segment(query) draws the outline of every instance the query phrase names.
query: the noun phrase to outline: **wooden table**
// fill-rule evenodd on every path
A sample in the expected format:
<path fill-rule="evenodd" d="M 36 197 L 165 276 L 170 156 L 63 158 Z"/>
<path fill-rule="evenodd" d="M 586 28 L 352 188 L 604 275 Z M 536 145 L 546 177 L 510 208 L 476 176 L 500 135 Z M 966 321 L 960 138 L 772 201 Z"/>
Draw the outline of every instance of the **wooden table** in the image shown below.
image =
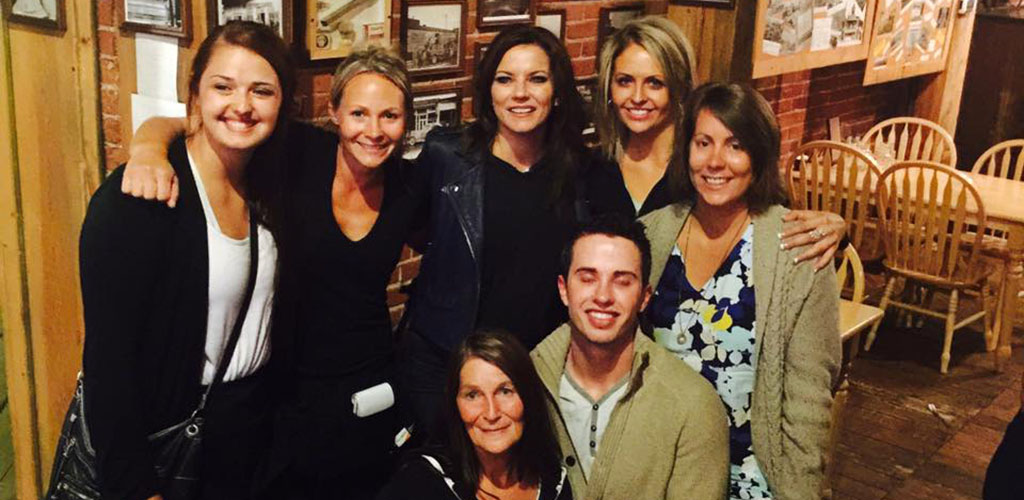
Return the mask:
<path fill-rule="evenodd" d="M 1011 344 L 1013 329 L 1017 313 L 1017 299 L 1024 276 L 1024 182 L 1011 180 L 979 174 L 962 172 L 969 177 L 984 201 L 989 227 L 1007 231 L 1009 257 L 1008 272 L 1003 278 L 1006 282 L 1001 299 L 1002 310 L 997 312 L 998 336 L 998 344 L 996 350 L 996 368 L 1001 371 L 1011 354 Z"/>
<path fill-rule="evenodd" d="M 988 228 L 1006 231 L 1008 241 L 1008 273 L 1003 278 L 1006 282 L 1006 286 L 1002 287 L 1003 294 L 1000 298 L 1001 310 L 996 312 L 996 321 L 998 341 L 995 358 L 996 369 L 1002 371 L 1006 360 L 1011 356 L 1011 344 L 1013 328 L 1017 313 L 1018 294 L 1024 284 L 1024 182 L 962 171 L 960 173 L 966 175 L 979 193 L 985 205 Z M 972 212 L 973 203 L 968 203 L 968 215 Z M 827 180 L 834 185 L 837 180 L 833 177 Z M 886 168 L 882 166 L 883 173 Z"/>

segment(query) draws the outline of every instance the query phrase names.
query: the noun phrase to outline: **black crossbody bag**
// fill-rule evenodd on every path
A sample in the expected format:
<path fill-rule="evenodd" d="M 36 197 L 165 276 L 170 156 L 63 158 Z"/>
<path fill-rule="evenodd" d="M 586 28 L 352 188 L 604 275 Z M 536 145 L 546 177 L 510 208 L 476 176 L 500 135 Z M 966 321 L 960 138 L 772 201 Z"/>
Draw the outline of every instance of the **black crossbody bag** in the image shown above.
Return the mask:
<path fill-rule="evenodd" d="M 147 437 L 154 454 L 155 471 L 160 483 L 159 494 L 166 500 L 187 500 L 195 498 L 199 490 L 199 466 L 205 405 L 214 388 L 221 383 L 234 352 L 253 294 L 258 266 L 258 243 L 259 237 L 254 215 L 250 212 L 250 266 L 246 292 L 224 351 L 218 363 L 214 379 L 204 392 L 197 407 L 186 420 L 152 434 Z M 75 391 L 63 424 L 52 469 L 50 484 L 44 500 L 101 500 L 96 453 L 91 443 L 86 422 L 83 391 L 83 376 L 79 374 Z"/>

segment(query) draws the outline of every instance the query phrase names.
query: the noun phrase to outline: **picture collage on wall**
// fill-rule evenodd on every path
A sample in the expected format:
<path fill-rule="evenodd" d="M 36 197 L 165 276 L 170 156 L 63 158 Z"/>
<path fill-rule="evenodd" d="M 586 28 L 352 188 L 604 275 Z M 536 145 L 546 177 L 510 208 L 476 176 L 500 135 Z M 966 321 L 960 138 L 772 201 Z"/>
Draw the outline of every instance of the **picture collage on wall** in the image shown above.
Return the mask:
<path fill-rule="evenodd" d="M 880 0 L 876 15 L 876 22 L 865 73 L 864 84 L 870 84 L 893 80 L 941 70 L 945 64 L 946 49 L 952 26 L 951 0 Z"/>

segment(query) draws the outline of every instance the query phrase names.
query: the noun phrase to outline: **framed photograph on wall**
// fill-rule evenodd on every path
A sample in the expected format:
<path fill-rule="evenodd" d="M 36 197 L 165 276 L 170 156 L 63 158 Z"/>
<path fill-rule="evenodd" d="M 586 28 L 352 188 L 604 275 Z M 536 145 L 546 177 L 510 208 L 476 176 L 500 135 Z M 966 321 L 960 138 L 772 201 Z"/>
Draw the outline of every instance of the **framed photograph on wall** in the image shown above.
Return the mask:
<path fill-rule="evenodd" d="M 474 68 L 479 68 L 482 61 L 483 57 L 487 50 L 491 42 L 478 42 L 475 44 L 474 57 Z"/>
<path fill-rule="evenodd" d="M 4 12 L 8 15 L 11 22 L 24 25 L 28 25 L 49 30 L 63 31 L 65 27 L 65 0 L 2 0 Z"/>
<path fill-rule="evenodd" d="M 292 2 L 288 0 L 209 0 L 208 5 L 208 32 L 212 32 L 214 28 L 233 20 L 240 20 L 251 21 L 270 26 L 289 44 L 293 41 L 293 25 Z"/>
<path fill-rule="evenodd" d="M 758 78 L 866 59 L 873 20 L 871 14 L 874 10 L 876 0 L 767 0 L 758 3 L 755 26 L 752 77 Z"/>
<path fill-rule="evenodd" d="M 566 9 L 544 9 L 538 12 L 535 19 L 535 25 L 549 30 L 557 37 L 564 42 L 566 30 Z"/>
<path fill-rule="evenodd" d="M 735 4 L 735 0 L 670 0 L 669 3 L 675 5 L 717 8 L 728 9 L 732 9 Z"/>
<path fill-rule="evenodd" d="M 450 89 L 438 90 L 426 92 L 414 92 L 412 118 L 406 137 L 403 156 L 407 158 L 414 158 L 419 154 L 426 136 L 431 129 L 440 126 L 453 126 L 461 123 L 461 109 L 463 94 L 461 88 L 455 87 Z"/>
<path fill-rule="evenodd" d="M 584 142 L 588 145 L 596 144 L 598 139 L 596 131 L 596 127 L 593 121 L 593 115 L 594 95 L 596 91 L 597 79 L 596 75 L 587 78 L 577 79 L 576 86 L 578 92 L 583 100 L 587 118 L 587 124 L 583 132 L 583 136 Z"/>
<path fill-rule="evenodd" d="M 390 25 L 391 0 L 306 0 L 306 46 L 310 60 L 319 60 L 344 57 L 351 53 L 354 45 L 386 45 L 390 43 L 391 33 Z M 278 0 L 288 4 L 290 0 Z"/>
<path fill-rule="evenodd" d="M 529 24 L 533 21 L 534 13 L 534 0 L 479 0 L 477 6 L 478 13 L 477 22 L 477 28 L 482 29 L 518 24 Z"/>
<path fill-rule="evenodd" d="M 119 0 L 117 4 L 121 30 L 132 32 L 139 32 L 170 36 L 180 38 L 187 43 L 191 38 L 191 0 Z"/>
<path fill-rule="evenodd" d="M 466 6 L 464 2 L 459 0 L 430 0 L 423 2 L 403 2 L 401 42 L 404 58 L 411 76 L 450 74 L 461 74 L 464 57 Z"/>
<path fill-rule="evenodd" d="M 627 22 L 633 19 L 643 16 L 645 12 L 645 8 L 644 4 L 636 4 L 631 5 L 612 7 L 602 7 L 600 11 L 598 30 L 598 53 L 603 45 L 605 39 Z"/>

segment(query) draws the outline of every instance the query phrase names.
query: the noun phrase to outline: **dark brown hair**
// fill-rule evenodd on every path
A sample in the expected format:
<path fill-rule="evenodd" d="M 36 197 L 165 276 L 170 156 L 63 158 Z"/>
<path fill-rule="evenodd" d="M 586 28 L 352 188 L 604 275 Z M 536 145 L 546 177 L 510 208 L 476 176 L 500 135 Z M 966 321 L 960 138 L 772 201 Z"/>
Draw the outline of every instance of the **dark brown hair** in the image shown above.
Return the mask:
<path fill-rule="evenodd" d="M 509 451 L 509 477 L 515 481 L 536 484 L 560 466 L 560 454 L 548 414 L 543 385 L 524 346 L 512 335 L 498 331 L 477 331 L 465 338 L 453 353 L 448 369 L 443 413 L 444 439 L 449 458 L 461 482 L 471 488 L 474 496 L 479 485 L 480 466 L 473 444 L 468 436 L 456 403 L 460 384 L 462 368 L 469 359 L 478 358 L 496 366 L 509 377 L 523 404 L 523 436 Z"/>
<path fill-rule="evenodd" d="M 286 44 L 273 29 L 265 25 L 247 21 L 231 21 L 216 28 L 201 44 L 192 63 L 188 84 L 187 112 L 189 117 L 189 135 L 196 133 L 193 122 L 201 78 L 215 50 L 222 45 L 231 45 L 241 47 L 258 55 L 268 62 L 278 77 L 281 89 L 281 106 L 273 132 L 269 139 L 257 146 L 245 171 L 246 195 L 251 206 L 262 223 L 277 234 L 281 225 L 281 201 L 284 172 L 284 147 L 288 124 L 292 117 L 295 86 L 295 67 Z"/>
<path fill-rule="evenodd" d="M 780 149 L 780 132 L 775 116 L 770 106 L 760 93 L 745 84 L 711 82 L 698 87 L 689 97 L 684 124 L 684 157 L 688 162 L 690 146 L 695 130 L 697 118 L 701 111 L 708 110 L 729 129 L 750 157 L 753 180 L 743 197 L 749 211 L 754 214 L 763 213 L 769 206 L 788 203 L 778 168 Z M 695 203 L 698 195 L 691 182 L 689 168 L 683 169 L 668 169 L 669 183 L 678 201 L 691 204 Z"/>
<path fill-rule="evenodd" d="M 577 172 L 582 168 L 585 155 L 585 147 L 582 139 L 586 115 L 583 101 L 576 87 L 571 61 L 563 44 L 548 30 L 533 26 L 518 26 L 505 29 L 494 38 L 478 66 L 472 84 L 474 94 L 473 107 L 476 120 L 466 128 L 467 149 L 482 156 L 489 151 L 498 131 L 499 125 L 491 97 L 491 88 L 499 65 L 506 52 L 519 45 L 534 45 L 542 49 L 549 58 L 551 80 L 554 91 L 551 111 L 545 123 L 545 135 L 542 146 L 544 150 L 541 161 L 554 172 L 550 201 L 571 200 L 574 194 L 573 186 Z"/>

